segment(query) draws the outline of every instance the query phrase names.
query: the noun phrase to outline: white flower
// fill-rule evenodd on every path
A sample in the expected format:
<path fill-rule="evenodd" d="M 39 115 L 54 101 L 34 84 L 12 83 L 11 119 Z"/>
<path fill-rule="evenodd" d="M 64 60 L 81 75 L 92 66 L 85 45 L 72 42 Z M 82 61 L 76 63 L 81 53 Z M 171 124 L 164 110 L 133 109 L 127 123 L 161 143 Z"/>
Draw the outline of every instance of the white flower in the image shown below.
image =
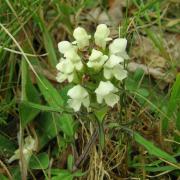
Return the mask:
<path fill-rule="evenodd" d="M 105 62 L 108 58 L 108 57 L 107 55 L 103 55 L 103 53 L 94 49 L 93 49 L 91 54 L 89 58 L 89 60 L 87 64 L 87 66 L 91 68 L 98 69 L 102 67 Z"/>
<path fill-rule="evenodd" d="M 61 71 L 58 73 L 56 78 L 59 83 L 60 81 L 60 83 L 66 80 L 67 78 L 68 82 L 72 82 L 74 78 L 74 71 L 75 67 L 73 63 L 69 60 L 63 58 L 62 57 L 60 61 L 56 66 L 57 70 Z"/>
<path fill-rule="evenodd" d="M 23 147 L 22 152 L 25 158 L 27 164 L 29 161 L 31 156 L 36 149 L 36 144 L 34 139 L 30 136 L 29 136 L 25 138 L 25 142 Z M 14 161 L 15 160 L 20 159 L 20 151 L 18 148 L 14 153 L 14 154 L 8 161 L 8 163 L 10 163 Z"/>
<path fill-rule="evenodd" d="M 62 41 L 58 43 L 58 48 L 60 52 L 60 53 L 64 54 L 64 58 L 65 57 L 73 62 L 76 62 L 81 60 L 81 59 L 78 54 L 77 51 L 77 46 L 73 46 L 69 41 Z"/>
<path fill-rule="evenodd" d="M 88 35 L 84 28 L 80 27 L 78 27 L 74 30 L 73 35 L 76 41 L 74 42 L 76 42 L 79 49 L 83 49 L 84 47 L 89 46 L 89 40 L 91 37 L 92 36 Z"/>
<path fill-rule="evenodd" d="M 127 40 L 124 38 L 118 38 L 114 40 L 109 46 L 110 54 L 114 54 L 118 56 L 120 56 L 125 59 L 127 59 L 130 57 L 127 55 L 126 48 L 127 44 Z"/>
<path fill-rule="evenodd" d="M 112 39 L 110 38 L 108 38 L 108 37 L 110 33 L 110 31 L 106 24 L 101 24 L 97 26 L 95 34 L 94 33 L 95 43 L 96 45 L 103 48 L 104 50 L 106 46 L 106 42 Z"/>
<path fill-rule="evenodd" d="M 74 109 L 75 112 L 79 111 L 82 104 L 87 108 L 89 108 L 90 103 L 88 91 L 87 93 L 86 89 L 79 85 L 74 86 L 72 89 L 70 89 L 67 94 L 69 96 L 70 96 L 71 99 L 68 100 L 68 103 L 70 107 Z"/>
<path fill-rule="evenodd" d="M 69 41 L 62 41 L 58 43 L 58 48 L 60 53 L 64 54 L 69 50 L 74 47 L 73 46 Z"/>
<path fill-rule="evenodd" d="M 107 62 L 104 65 L 104 77 L 107 79 L 112 79 L 110 78 L 114 77 L 119 80 L 121 81 L 127 77 L 127 72 L 122 65 L 118 64 L 124 61 L 124 59 L 120 57 L 115 55 L 111 55 Z"/>
<path fill-rule="evenodd" d="M 112 107 L 119 101 L 119 96 L 114 93 L 118 92 L 118 89 L 109 81 L 105 82 L 101 81 L 98 87 L 95 91 L 97 98 L 97 102 L 101 104 L 103 101 L 104 100 L 106 104 Z"/>

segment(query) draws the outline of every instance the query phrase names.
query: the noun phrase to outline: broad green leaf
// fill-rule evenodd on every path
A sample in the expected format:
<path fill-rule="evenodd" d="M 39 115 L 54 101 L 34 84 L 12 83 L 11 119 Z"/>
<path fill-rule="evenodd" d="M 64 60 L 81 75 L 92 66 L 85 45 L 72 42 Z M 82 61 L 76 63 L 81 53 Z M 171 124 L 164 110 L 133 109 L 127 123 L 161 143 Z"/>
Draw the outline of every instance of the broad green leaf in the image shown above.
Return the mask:
<path fill-rule="evenodd" d="M 46 112 L 47 118 L 46 117 L 44 122 L 44 117 L 41 121 L 40 126 L 44 126 L 43 131 L 40 137 L 40 138 L 44 145 L 45 142 L 44 141 L 48 135 L 51 138 L 55 137 L 60 130 L 62 130 L 68 137 L 73 138 L 74 134 L 74 122 L 72 116 L 68 114 L 63 113 L 59 115 L 60 114 L 54 114 L 54 116 L 51 112 L 48 116 Z M 50 83 L 48 80 L 47 80 L 42 76 L 41 75 L 41 79 L 47 88 L 45 88 L 38 80 L 38 86 L 47 103 L 48 103 L 50 107 L 59 109 L 59 111 L 63 111 L 64 109 L 64 101 L 60 94 L 57 91 Z M 49 139 L 47 139 L 47 143 Z M 51 137 L 50 135 L 51 133 Z"/>
<path fill-rule="evenodd" d="M 60 109 L 61 111 L 64 107 L 63 108 L 64 102 L 64 100 L 63 99 L 58 92 L 51 84 L 47 79 L 42 76 L 40 76 L 42 81 L 45 85 L 46 87 L 43 86 L 42 83 L 38 81 L 38 86 L 47 103 L 52 107 L 56 107 Z"/>
<path fill-rule="evenodd" d="M 47 169 L 49 165 L 49 159 L 48 154 L 44 153 L 42 153 L 40 154 L 36 155 L 38 156 L 34 155 L 32 156 L 29 163 L 29 167 L 32 169 Z"/>
<path fill-rule="evenodd" d="M 142 137 L 141 135 L 136 132 L 135 131 L 134 136 L 135 140 L 140 144 L 146 148 L 148 150 L 149 154 L 153 155 L 159 158 L 162 158 L 168 161 L 173 163 L 177 163 L 176 159 L 172 156 L 164 151 L 157 147 L 151 142 Z"/>

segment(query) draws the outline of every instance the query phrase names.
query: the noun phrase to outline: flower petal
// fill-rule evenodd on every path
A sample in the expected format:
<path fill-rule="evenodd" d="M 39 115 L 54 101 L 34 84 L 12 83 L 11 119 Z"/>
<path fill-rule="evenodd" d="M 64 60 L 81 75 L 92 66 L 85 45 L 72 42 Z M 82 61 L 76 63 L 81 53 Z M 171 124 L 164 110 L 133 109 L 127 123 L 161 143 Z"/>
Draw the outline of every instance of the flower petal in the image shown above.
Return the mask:
<path fill-rule="evenodd" d="M 90 61 L 92 61 L 96 60 L 102 56 L 103 54 L 103 53 L 95 49 L 92 49 L 92 52 L 89 58 Z"/>
<path fill-rule="evenodd" d="M 104 68 L 103 74 L 104 72 L 104 77 L 107 79 L 111 79 L 112 77 L 112 69 L 106 68 Z"/>
<path fill-rule="evenodd" d="M 83 64 L 80 60 L 79 62 L 75 63 L 74 62 L 75 68 L 77 71 L 81 71 L 83 67 Z"/>
<path fill-rule="evenodd" d="M 97 26 L 95 34 L 94 33 L 95 43 L 96 45 L 103 48 L 104 50 L 106 46 L 106 41 L 109 40 L 108 37 L 110 33 L 110 31 L 106 24 L 101 24 Z"/>
<path fill-rule="evenodd" d="M 74 73 L 69 74 L 67 76 L 68 82 L 72 82 L 74 78 Z"/>
<path fill-rule="evenodd" d="M 119 96 L 115 94 L 112 93 L 108 94 L 108 95 L 104 97 L 106 104 L 112 107 L 117 103 L 118 103 L 119 99 Z"/>
<path fill-rule="evenodd" d="M 82 101 L 82 104 L 87 108 L 89 108 L 90 102 L 89 96 L 85 97 Z"/>
<path fill-rule="evenodd" d="M 95 91 L 95 93 L 99 95 L 104 96 L 108 94 L 113 91 L 114 87 L 114 85 L 109 81 L 105 82 L 101 81 L 98 87 Z"/>
<path fill-rule="evenodd" d="M 115 78 L 121 81 L 127 77 L 127 72 L 128 71 L 124 70 L 123 66 L 119 65 L 117 65 L 113 70 L 113 74 Z"/>
<path fill-rule="evenodd" d="M 81 101 L 80 101 L 76 99 L 69 99 L 68 102 L 69 106 L 73 109 L 74 109 L 75 112 L 79 111 L 81 106 Z"/>
<path fill-rule="evenodd" d="M 86 89 L 79 85 L 77 85 L 75 86 L 68 91 L 67 95 L 71 97 L 73 99 L 82 99 L 88 96 L 88 91 L 87 93 Z"/>
<path fill-rule="evenodd" d="M 124 38 L 119 38 L 115 39 L 109 46 L 109 49 L 111 54 L 115 54 L 120 52 L 124 52 L 126 49 L 127 44 L 127 40 Z"/>
<path fill-rule="evenodd" d="M 102 104 L 103 100 L 103 97 L 101 95 L 97 94 L 97 102 L 100 104 Z"/>
<path fill-rule="evenodd" d="M 72 48 L 72 44 L 68 41 L 62 41 L 58 43 L 58 48 L 60 53 L 64 54 L 66 52 L 70 49 Z"/>
<path fill-rule="evenodd" d="M 113 54 L 113 55 L 110 56 L 110 57 L 105 64 L 104 67 L 112 68 L 116 65 L 124 61 L 125 60 L 121 57 L 117 56 Z"/>
<path fill-rule="evenodd" d="M 73 35 L 79 48 L 82 49 L 87 46 L 89 45 L 89 43 L 90 35 L 88 35 L 85 29 L 81 27 L 78 27 L 74 30 Z"/>
<path fill-rule="evenodd" d="M 67 75 L 63 74 L 64 73 L 59 72 L 56 77 L 56 80 L 61 83 L 62 82 L 66 80 L 67 79 Z"/>

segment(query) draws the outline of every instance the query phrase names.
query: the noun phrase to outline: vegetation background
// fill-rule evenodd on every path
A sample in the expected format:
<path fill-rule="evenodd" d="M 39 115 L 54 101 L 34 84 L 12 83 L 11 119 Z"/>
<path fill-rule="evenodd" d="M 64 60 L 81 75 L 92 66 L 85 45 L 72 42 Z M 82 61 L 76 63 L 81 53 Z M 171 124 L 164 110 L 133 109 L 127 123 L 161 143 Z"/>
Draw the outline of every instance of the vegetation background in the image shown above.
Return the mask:
<path fill-rule="evenodd" d="M 178 74 L 180 67 L 180 4 L 178 0 L 51 0 L 0 0 L 0 176 L 0 180 L 13 179 L 49 179 L 56 180 L 89 179 L 95 180 L 110 179 L 180 179 L 180 74 Z M 111 109 L 105 119 L 105 147 L 103 151 L 99 146 L 97 123 L 88 115 L 82 113 L 70 114 L 64 111 L 64 105 L 67 101 L 66 93 L 70 87 L 67 83 L 62 84 L 56 83 L 56 65 L 60 56 L 57 46 L 58 42 L 64 40 L 72 40 L 73 29 L 78 26 L 83 27 L 92 34 L 99 23 L 105 23 L 111 27 L 113 37 L 118 37 L 119 24 L 121 28 L 120 36 L 128 38 L 128 52 L 130 59 L 127 68 L 129 72 L 129 76 L 125 83 L 126 90 L 123 94 L 120 106 Z M 36 140 L 37 147 L 32 156 L 27 167 L 24 162 L 22 152 L 20 156 L 21 167 L 18 160 L 8 164 L 8 160 L 17 148 L 22 149 L 23 141 L 29 134 Z M 121 119 L 116 115 L 121 113 Z"/>

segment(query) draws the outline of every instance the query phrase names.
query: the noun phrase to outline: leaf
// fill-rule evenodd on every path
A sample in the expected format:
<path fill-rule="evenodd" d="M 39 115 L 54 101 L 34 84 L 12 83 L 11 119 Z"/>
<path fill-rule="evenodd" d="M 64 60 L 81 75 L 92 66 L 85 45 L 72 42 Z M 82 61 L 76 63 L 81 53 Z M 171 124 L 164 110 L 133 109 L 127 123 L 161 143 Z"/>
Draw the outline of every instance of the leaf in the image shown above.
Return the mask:
<path fill-rule="evenodd" d="M 0 174 L 0 179 L 3 180 L 8 180 L 8 178 L 2 174 Z"/>
<path fill-rule="evenodd" d="M 138 67 L 135 72 L 133 78 L 137 83 L 140 81 L 144 74 L 144 70 L 142 68 Z"/>
<path fill-rule="evenodd" d="M 40 27 L 42 31 L 44 45 L 46 50 L 48 54 L 48 60 L 51 66 L 54 67 L 55 67 L 58 62 L 57 59 L 54 46 L 53 43 L 54 45 L 53 39 L 48 31 L 48 28 L 47 28 L 45 23 L 42 17 L 42 15 L 35 15 L 37 16 L 33 15 L 38 19 L 38 24 Z M 43 12 L 40 13 L 43 14 Z"/>
<path fill-rule="evenodd" d="M 35 155 L 32 156 L 29 163 L 29 167 L 32 169 L 47 169 L 49 165 L 49 158 L 47 153 L 43 153 L 39 154 L 37 156 Z"/>
<path fill-rule="evenodd" d="M 42 117 L 40 120 L 40 128 L 43 127 L 41 134 L 39 134 L 40 136 L 40 140 L 43 144 L 42 146 L 46 144 L 45 140 L 48 141 L 49 140 L 54 137 L 55 137 L 57 133 L 61 130 L 69 137 L 72 139 L 74 136 L 74 121 L 71 115 L 63 113 L 61 115 L 57 114 L 47 113 L 42 113 L 45 115 L 43 119 Z M 64 108 L 64 101 L 60 94 L 57 91 L 50 83 L 49 81 L 42 76 L 41 75 L 41 79 L 47 88 L 45 88 L 38 80 L 38 86 L 47 103 L 53 108 L 56 108 L 63 112 Z M 46 139 L 48 135 L 49 138 L 46 140 Z M 47 115 L 47 119 L 46 117 Z"/>
<path fill-rule="evenodd" d="M 61 110 L 65 107 L 62 106 L 64 105 L 64 101 L 63 99 L 57 91 L 45 77 L 41 76 L 40 76 L 42 81 L 45 85 L 47 88 L 44 87 L 40 81 L 36 82 L 38 83 L 38 86 L 40 90 L 46 101 L 50 106 L 58 108 Z"/>
<path fill-rule="evenodd" d="M 175 158 L 164 151 L 155 146 L 152 142 L 149 141 L 144 138 L 139 134 L 136 132 L 135 131 L 134 136 L 135 140 L 140 144 L 146 148 L 148 150 L 149 154 L 153 155 L 159 158 L 162 158 L 168 161 L 173 163 L 177 163 L 176 159 Z"/>
<path fill-rule="evenodd" d="M 71 170 L 72 172 L 72 170 L 74 163 L 74 158 L 71 153 L 69 156 L 68 154 L 67 166 L 70 172 Z"/>
<path fill-rule="evenodd" d="M 16 147 L 14 143 L 2 135 L 0 133 L 0 155 L 6 156 L 10 156 L 13 155 L 13 154 L 16 149 Z"/>
<path fill-rule="evenodd" d="M 33 103 L 38 103 L 40 102 L 40 98 L 39 94 L 37 90 L 33 85 L 31 81 L 30 75 L 27 63 L 23 58 L 22 60 L 22 67 L 21 65 L 22 71 L 22 99 L 28 101 L 35 102 Z M 21 124 L 23 128 L 30 122 L 38 115 L 40 111 L 36 109 L 29 107 L 24 104 L 20 104 L 19 107 L 19 111 L 21 119 Z"/>
<path fill-rule="evenodd" d="M 95 116 L 97 117 L 99 129 L 99 142 L 102 149 L 104 148 L 105 144 L 105 137 L 103 123 L 104 118 L 107 113 L 108 109 L 106 105 L 105 107 L 104 107 L 99 110 L 95 111 Z"/>
<path fill-rule="evenodd" d="M 99 110 L 97 110 L 95 111 L 95 115 L 100 123 L 102 123 L 106 114 L 107 114 L 108 109 L 106 105 L 105 107 L 104 107 Z"/>
<path fill-rule="evenodd" d="M 179 106 L 180 102 L 180 74 L 178 74 L 176 78 L 176 80 L 174 84 L 173 85 L 171 92 L 171 94 L 167 109 L 167 115 L 170 119 L 172 117 L 174 112 L 175 112 L 177 107 Z M 163 132 L 167 131 L 169 122 L 169 119 L 168 118 L 164 118 L 162 122 L 162 128 Z M 177 116 L 177 118 L 176 124 L 178 125 L 179 124 L 178 120 L 179 118 Z"/>
<path fill-rule="evenodd" d="M 55 176 L 51 178 L 53 179 L 51 180 L 61 180 L 59 179 L 67 180 L 71 180 L 75 177 L 80 177 L 86 174 L 87 173 L 83 173 L 80 171 L 76 171 L 75 173 L 71 173 L 69 170 L 61 169 L 51 169 L 51 174 Z"/>
<path fill-rule="evenodd" d="M 145 167 L 145 170 L 151 172 L 159 172 L 172 171 L 178 169 L 175 167 L 171 166 L 167 166 L 153 167 L 147 167 L 149 166 Z"/>

